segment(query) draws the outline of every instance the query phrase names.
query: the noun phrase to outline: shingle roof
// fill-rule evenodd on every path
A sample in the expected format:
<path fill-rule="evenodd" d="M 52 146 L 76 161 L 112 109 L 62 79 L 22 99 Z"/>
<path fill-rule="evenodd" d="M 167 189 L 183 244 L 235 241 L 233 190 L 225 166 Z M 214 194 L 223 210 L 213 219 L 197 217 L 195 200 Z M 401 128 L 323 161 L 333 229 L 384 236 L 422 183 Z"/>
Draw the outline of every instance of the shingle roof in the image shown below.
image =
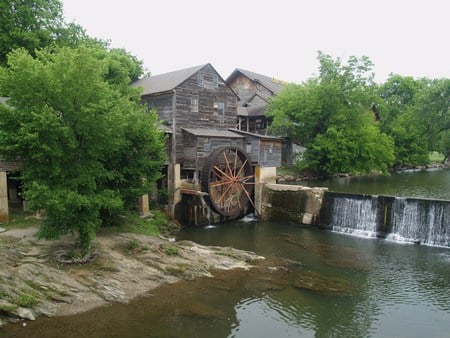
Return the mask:
<path fill-rule="evenodd" d="M 187 132 L 196 136 L 205 137 L 216 137 L 235 138 L 243 138 L 243 136 L 228 130 L 217 130 L 211 129 L 191 128 L 182 128 L 182 130 Z"/>
<path fill-rule="evenodd" d="M 276 80 L 273 78 L 260 74 L 245 70 L 244 69 L 236 68 L 230 76 L 226 79 L 226 83 L 229 84 L 238 73 L 240 73 L 252 80 L 258 82 L 275 94 L 279 93 L 283 88 L 283 83 L 280 81 Z"/>
<path fill-rule="evenodd" d="M 143 87 L 143 91 L 142 95 L 152 94 L 156 93 L 169 91 L 175 88 L 208 64 L 204 64 L 202 65 L 196 66 L 158 75 L 148 77 L 140 79 L 132 83 L 132 86 Z"/>

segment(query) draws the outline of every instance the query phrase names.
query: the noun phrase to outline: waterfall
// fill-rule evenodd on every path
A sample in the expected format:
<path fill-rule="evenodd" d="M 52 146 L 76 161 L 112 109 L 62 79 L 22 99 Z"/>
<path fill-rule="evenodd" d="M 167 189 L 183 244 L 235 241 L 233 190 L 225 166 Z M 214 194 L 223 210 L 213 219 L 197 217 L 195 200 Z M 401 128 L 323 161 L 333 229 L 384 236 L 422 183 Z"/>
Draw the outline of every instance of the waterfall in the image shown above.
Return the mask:
<path fill-rule="evenodd" d="M 331 226 L 334 231 L 349 233 L 365 236 L 373 237 L 376 235 L 377 215 L 376 211 L 377 209 L 378 201 L 376 196 L 369 196 L 369 198 L 363 196 L 363 198 L 356 198 L 344 197 L 338 198 L 334 201 L 331 222 Z"/>
<path fill-rule="evenodd" d="M 394 241 L 416 243 L 450 247 L 450 201 L 425 199 L 406 198 L 387 196 L 348 194 L 344 193 L 326 192 L 321 212 L 321 225 L 334 231 L 369 237 L 381 237 Z"/>
<path fill-rule="evenodd" d="M 450 246 L 450 228 L 449 205 L 439 201 L 414 199 L 400 198 L 396 197 L 393 204 L 391 217 L 392 223 L 392 232 L 387 238 L 393 240 L 407 242 L 421 243 L 431 245 L 439 245 Z"/>

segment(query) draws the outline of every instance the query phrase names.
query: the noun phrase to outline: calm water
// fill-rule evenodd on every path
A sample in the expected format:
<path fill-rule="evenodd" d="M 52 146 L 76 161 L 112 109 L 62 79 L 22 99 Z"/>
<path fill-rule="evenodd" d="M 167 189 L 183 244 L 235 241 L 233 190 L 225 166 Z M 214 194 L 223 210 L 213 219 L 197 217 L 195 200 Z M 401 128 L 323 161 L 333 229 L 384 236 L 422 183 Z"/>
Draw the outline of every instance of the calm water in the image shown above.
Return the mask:
<path fill-rule="evenodd" d="M 190 239 L 203 244 L 229 246 L 254 251 L 267 257 L 256 268 L 246 271 L 214 272 L 215 277 L 183 282 L 158 288 L 149 297 L 140 299 L 128 305 L 115 305 L 76 316 L 63 318 L 43 318 L 24 327 L 14 326 L 0 333 L 1 337 L 216 337 L 433 337 L 448 337 L 450 330 L 450 249 L 400 244 L 380 240 L 357 238 L 326 231 L 316 230 L 286 223 L 240 221 L 209 228 L 187 229 L 178 235 L 180 239 Z"/>
<path fill-rule="evenodd" d="M 388 195 L 402 197 L 430 198 L 450 200 L 450 169 L 431 169 L 422 171 L 407 171 L 393 174 L 389 176 L 383 175 L 341 177 L 323 181 L 306 181 L 300 183 L 312 186 L 322 186 L 329 187 L 329 190 L 339 192 L 357 193 L 383 195 Z"/>
<path fill-rule="evenodd" d="M 41 318 L 34 322 L 28 322 L 26 327 L 11 324 L 0 330 L 0 337 L 201 337 L 385 337 L 450 337 L 450 249 L 396 243 L 382 240 L 361 238 L 303 227 L 296 224 L 279 222 L 238 221 L 207 228 L 187 228 L 179 234 L 178 239 L 189 239 L 202 244 L 228 246 L 253 251 L 266 257 L 251 270 L 216 271 L 213 278 L 205 278 L 163 286 L 155 290 L 147 297 L 139 299 L 127 305 L 116 304 L 75 316 L 58 318 Z M 450 170 L 404 173 L 394 176 L 356 177 L 334 180 L 329 190 L 352 192 L 450 199 Z M 430 185 L 421 184 L 426 176 Z"/>

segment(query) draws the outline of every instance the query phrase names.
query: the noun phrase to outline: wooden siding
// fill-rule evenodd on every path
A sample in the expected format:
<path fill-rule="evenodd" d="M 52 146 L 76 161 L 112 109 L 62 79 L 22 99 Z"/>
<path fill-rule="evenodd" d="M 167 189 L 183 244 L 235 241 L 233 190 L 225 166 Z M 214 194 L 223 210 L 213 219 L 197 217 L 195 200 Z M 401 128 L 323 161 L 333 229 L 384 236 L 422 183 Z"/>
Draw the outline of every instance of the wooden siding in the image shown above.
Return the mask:
<path fill-rule="evenodd" d="M 247 135 L 243 149 L 248 155 L 253 164 L 257 164 L 264 167 L 279 167 L 281 164 L 281 153 L 282 143 L 281 139 L 266 139 L 251 135 Z"/>
<path fill-rule="evenodd" d="M 152 107 L 156 109 L 158 115 L 159 121 L 166 121 L 170 126 L 172 123 L 172 118 L 173 120 L 172 111 L 173 111 L 172 106 L 172 102 L 173 94 L 169 93 L 170 94 L 166 94 L 154 95 L 147 95 L 142 98 L 143 103 L 147 105 L 149 101 L 151 101 Z"/>
<path fill-rule="evenodd" d="M 194 135 L 188 133 L 184 133 L 184 137 L 185 143 L 184 149 L 185 155 L 182 163 L 184 169 L 190 169 L 200 171 L 203 169 L 204 163 L 209 154 L 216 149 L 223 146 L 231 146 L 238 147 L 245 150 L 244 147 L 244 139 L 242 138 L 209 137 L 197 137 Z"/>
<path fill-rule="evenodd" d="M 185 166 L 191 167 L 196 161 L 194 153 L 185 149 L 185 144 L 191 141 L 186 140 L 180 128 L 201 128 L 211 130 L 227 130 L 236 126 L 237 114 L 237 97 L 227 85 L 220 83 L 220 77 L 209 64 L 176 88 L 176 152 L 177 163 L 181 163 Z M 193 96 L 198 97 L 198 112 L 191 112 L 191 99 Z M 219 113 L 218 104 L 224 102 L 224 108 L 223 113 Z M 201 152 L 196 151 L 195 156 L 202 156 Z M 218 79 L 217 85 L 214 84 L 214 76 Z M 199 82 L 201 77 L 203 84 Z"/>
<path fill-rule="evenodd" d="M 14 161 L 5 161 L 1 156 L 0 159 L 0 172 L 6 172 L 15 171 L 19 170 L 22 164 L 21 160 L 18 159 Z"/>
<path fill-rule="evenodd" d="M 249 99 L 255 93 L 266 99 L 271 97 L 273 95 L 272 92 L 265 87 L 253 81 L 247 77 L 242 74 L 238 74 L 229 85 L 232 90 L 238 95 L 241 101 L 245 101 Z"/>
<path fill-rule="evenodd" d="M 259 165 L 265 167 L 279 167 L 281 164 L 282 149 L 282 144 L 281 140 L 268 140 L 262 139 L 260 143 L 260 154 Z"/>

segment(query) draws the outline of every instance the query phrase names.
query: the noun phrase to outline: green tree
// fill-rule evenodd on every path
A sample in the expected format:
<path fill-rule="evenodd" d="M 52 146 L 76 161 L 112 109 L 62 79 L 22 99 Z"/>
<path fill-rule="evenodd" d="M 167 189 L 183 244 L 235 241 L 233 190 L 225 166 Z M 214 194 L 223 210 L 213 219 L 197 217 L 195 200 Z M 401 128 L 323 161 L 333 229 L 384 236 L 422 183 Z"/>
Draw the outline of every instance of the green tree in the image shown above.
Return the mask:
<path fill-rule="evenodd" d="M 15 49 L 22 48 L 26 49 L 31 55 L 35 56 L 35 51 L 52 46 L 63 47 L 61 46 L 76 47 L 81 44 L 88 44 L 108 47 L 108 42 L 89 37 L 81 26 L 75 23 L 67 23 L 64 21 L 62 5 L 60 0 L 2 0 L 0 3 L 0 66 L 6 66 L 7 60 L 7 55 Z M 130 55 L 126 55 L 130 58 L 125 62 L 133 62 L 137 65 L 141 65 L 139 61 Z"/>
<path fill-rule="evenodd" d="M 417 102 L 419 94 L 426 84 L 426 80 L 416 80 L 412 77 L 392 74 L 385 83 L 380 86 L 378 90 L 380 96 L 383 100 L 379 107 L 381 117 L 380 120 L 380 126 L 383 131 L 392 137 L 395 147 L 395 160 L 394 164 L 397 166 L 414 165 L 422 165 L 428 163 L 428 150 L 427 141 L 424 137 L 425 128 L 416 114 Z"/>
<path fill-rule="evenodd" d="M 135 71 L 122 52 L 118 54 L 97 46 L 80 46 L 74 49 L 66 47 L 37 51 L 35 59 L 27 50 L 19 49 L 10 54 L 7 68 L 0 69 L 0 90 L 9 97 L 8 105 L 0 107 L 0 152 L 7 158 L 20 157 L 23 161 L 21 176 L 24 188 L 24 195 L 32 210 L 45 210 L 47 215 L 39 234 L 46 238 L 55 238 L 67 232 L 76 231 L 79 237 L 79 243 L 84 251 L 88 250 L 97 228 L 135 204 L 138 196 L 150 191 L 150 184 L 159 178 L 164 157 L 164 135 L 157 130 L 157 120 L 155 112 L 145 113 L 145 108 L 138 103 L 139 90 L 128 85 Z"/>
<path fill-rule="evenodd" d="M 272 130 L 279 135 L 286 135 L 307 148 L 305 155 L 305 165 L 316 170 L 325 175 L 330 175 L 341 172 L 369 172 L 375 170 L 385 171 L 391 164 L 393 160 L 393 144 L 389 137 L 379 131 L 379 127 L 373 115 L 373 108 L 380 100 L 376 94 L 372 70 L 372 64 L 368 58 L 364 57 L 360 58 L 350 57 L 345 65 L 340 59 L 333 59 L 328 55 L 319 52 L 319 76 L 311 79 L 300 85 L 289 85 L 276 97 L 272 101 L 267 111 L 267 115 L 273 119 Z"/>
<path fill-rule="evenodd" d="M 428 82 L 418 95 L 417 104 L 414 111 L 420 124 L 424 130 L 424 137 L 427 141 L 429 150 L 434 150 L 443 153 L 447 160 L 450 155 L 450 79 L 435 79 Z"/>

